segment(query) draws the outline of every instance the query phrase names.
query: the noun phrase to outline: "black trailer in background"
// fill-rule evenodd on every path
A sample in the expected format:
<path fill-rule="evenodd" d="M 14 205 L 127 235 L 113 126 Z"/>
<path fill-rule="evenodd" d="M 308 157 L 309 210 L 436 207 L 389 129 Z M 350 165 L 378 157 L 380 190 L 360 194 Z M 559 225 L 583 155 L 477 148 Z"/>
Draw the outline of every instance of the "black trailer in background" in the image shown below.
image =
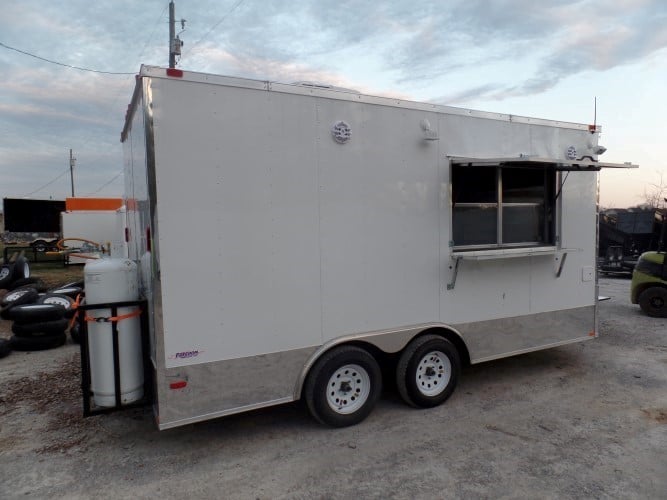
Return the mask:
<path fill-rule="evenodd" d="M 40 200 L 3 198 L 3 204 L 5 231 L 13 233 L 60 233 L 61 218 L 60 217 L 61 212 L 65 211 L 65 200 Z"/>
<path fill-rule="evenodd" d="M 29 259 L 33 262 L 40 260 L 54 260 L 46 252 L 51 251 L 57 251 L 56 243 L 61 237 L 61 212 L 65 212 L 66 204 L 64 200 L 43 200 L 3 198 L 4 231 L 0 236 L 3 246 L 3 262 L 9 262 L 10 256 L 19 251 L 33 256 Z M 56 256 L 57 260 L 63 260 L 63 256 Z"/>
<path fill-rule="evenodd" d="M 631 273 L 640 255 L 647 251 L 665 249 L 665 242 L 665 232 L 663 228 L 666 221 L 665 210 L 657 209 L 610 209 L 601 212 L 599 219 L 599 267 L 602 272 L 612 272 Z"/>

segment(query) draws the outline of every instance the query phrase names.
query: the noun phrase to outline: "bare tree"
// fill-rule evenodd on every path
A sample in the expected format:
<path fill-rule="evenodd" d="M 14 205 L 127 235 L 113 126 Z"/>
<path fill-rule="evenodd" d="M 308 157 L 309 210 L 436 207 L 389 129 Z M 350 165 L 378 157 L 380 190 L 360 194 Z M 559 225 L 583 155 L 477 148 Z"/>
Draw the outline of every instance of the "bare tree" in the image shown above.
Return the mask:
<path fill-rule="evenodd" d="M 643 198 L 646 204 L 655 209 L 664 208 L 666 205 L 665 198 L 667 198 L 667 183 L 664 178 L 664 172 L 658 172 L 660 179 L 658 183 L 649 183 L 644 189 Z"/>

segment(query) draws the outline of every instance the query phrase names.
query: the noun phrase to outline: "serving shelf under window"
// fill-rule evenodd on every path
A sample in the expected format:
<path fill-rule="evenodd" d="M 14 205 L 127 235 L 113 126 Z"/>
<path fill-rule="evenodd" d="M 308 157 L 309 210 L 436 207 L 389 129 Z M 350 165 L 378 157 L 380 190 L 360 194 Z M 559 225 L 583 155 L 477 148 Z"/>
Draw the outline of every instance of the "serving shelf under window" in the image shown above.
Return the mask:
<path fill-rule="evenodd" d="M 462 260 L 476 261 L 539 256 L 554 256 L 558 266 L 555 274 L 556 278 L 560 277 L 568 253 L 578 252 L 583 250 L 576 248 L 559 248 L 555 246 L 541 246 L 537 247 L 507 248 L 486 249 L 482 250 L 458 251 L 452 252 L 451 257 L 454 262 L 452 280 L 447 285 L 448 290 L 454 289 L 458 273 L 459 265 Z"/>
<path fill-rule="evenodd" d="M 486 249 L 484 250 L 458 251 L 452 252 L 452 258 L 467 260 L 486 260 L 510 258 L 535 256 L 544 255 L 552 255 L 558 252 L 569 252 L 575 249 L 560 249 L 555 246 L 541 246 L 537 247 L 507 248 Z"/>

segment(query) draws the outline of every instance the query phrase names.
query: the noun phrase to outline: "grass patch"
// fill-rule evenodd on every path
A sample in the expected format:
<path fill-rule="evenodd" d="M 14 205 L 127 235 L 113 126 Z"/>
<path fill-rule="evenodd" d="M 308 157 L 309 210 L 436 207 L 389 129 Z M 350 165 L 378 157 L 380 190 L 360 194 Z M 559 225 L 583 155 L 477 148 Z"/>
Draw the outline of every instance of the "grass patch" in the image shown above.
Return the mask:
<path fill-rule="evenodd" d="M 49 288 L 60 286 L 64 284 L 76 281 L 83 280 L 83 265 L 75 265 L 63 266 L 62 262 L 53 263 L 51 262 L 38 262 L 36 263 L 30 262 L 31 276 L 38 277 L 42 279 Z"/>
<path fill-rule="evenodd" d="M 29 261 L 31 276 L 41 278 L 49 288 L 57 287 L 70 282 L 78 281 L 83 279 L 83 265 L 77 264 L 65 266 L 62 256 L 56 255 L 49 255 L 42 253 L 37 253 L 37 260 L 35 260 L 35 255 L 32 250 L 26 250 L 22 252 Z M 9 245 L 8 259 L 10 259 L 21 251 L 12 251 L 12 245 Z M 0 244 L 0 255 L 4 255 L 4 244 Z"/>

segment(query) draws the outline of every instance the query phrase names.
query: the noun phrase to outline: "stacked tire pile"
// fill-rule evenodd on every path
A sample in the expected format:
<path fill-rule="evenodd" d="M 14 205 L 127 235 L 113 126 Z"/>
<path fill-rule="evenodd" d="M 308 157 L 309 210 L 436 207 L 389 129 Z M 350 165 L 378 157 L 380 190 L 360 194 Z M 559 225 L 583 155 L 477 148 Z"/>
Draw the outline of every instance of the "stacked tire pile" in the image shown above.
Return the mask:
<path fill-rule="evenodd" d="M 8 291 L 1 302 L 0 318 L 13 321 L 11 329 L 13 334 L 9 341 L 0 339 L 0 357 L 7 354 L 12 350 L 23 351 L 35 351 L 56 348 L 66 343 L 66 332 L 69 327 L 72 340 L 78 343 L 79 339 L 78 325 L 73 319 L 76 307 L 75 301 L 83 292 L 83 282 L 75 282 L 48 290 L 42 281 L 37 278 L 30 277 L 27 262 L 19 258 L 6 274 L 14 280 L 4 284 Z M 17 264 L 21 266 L 19 273 L 15 273 Z"/>

